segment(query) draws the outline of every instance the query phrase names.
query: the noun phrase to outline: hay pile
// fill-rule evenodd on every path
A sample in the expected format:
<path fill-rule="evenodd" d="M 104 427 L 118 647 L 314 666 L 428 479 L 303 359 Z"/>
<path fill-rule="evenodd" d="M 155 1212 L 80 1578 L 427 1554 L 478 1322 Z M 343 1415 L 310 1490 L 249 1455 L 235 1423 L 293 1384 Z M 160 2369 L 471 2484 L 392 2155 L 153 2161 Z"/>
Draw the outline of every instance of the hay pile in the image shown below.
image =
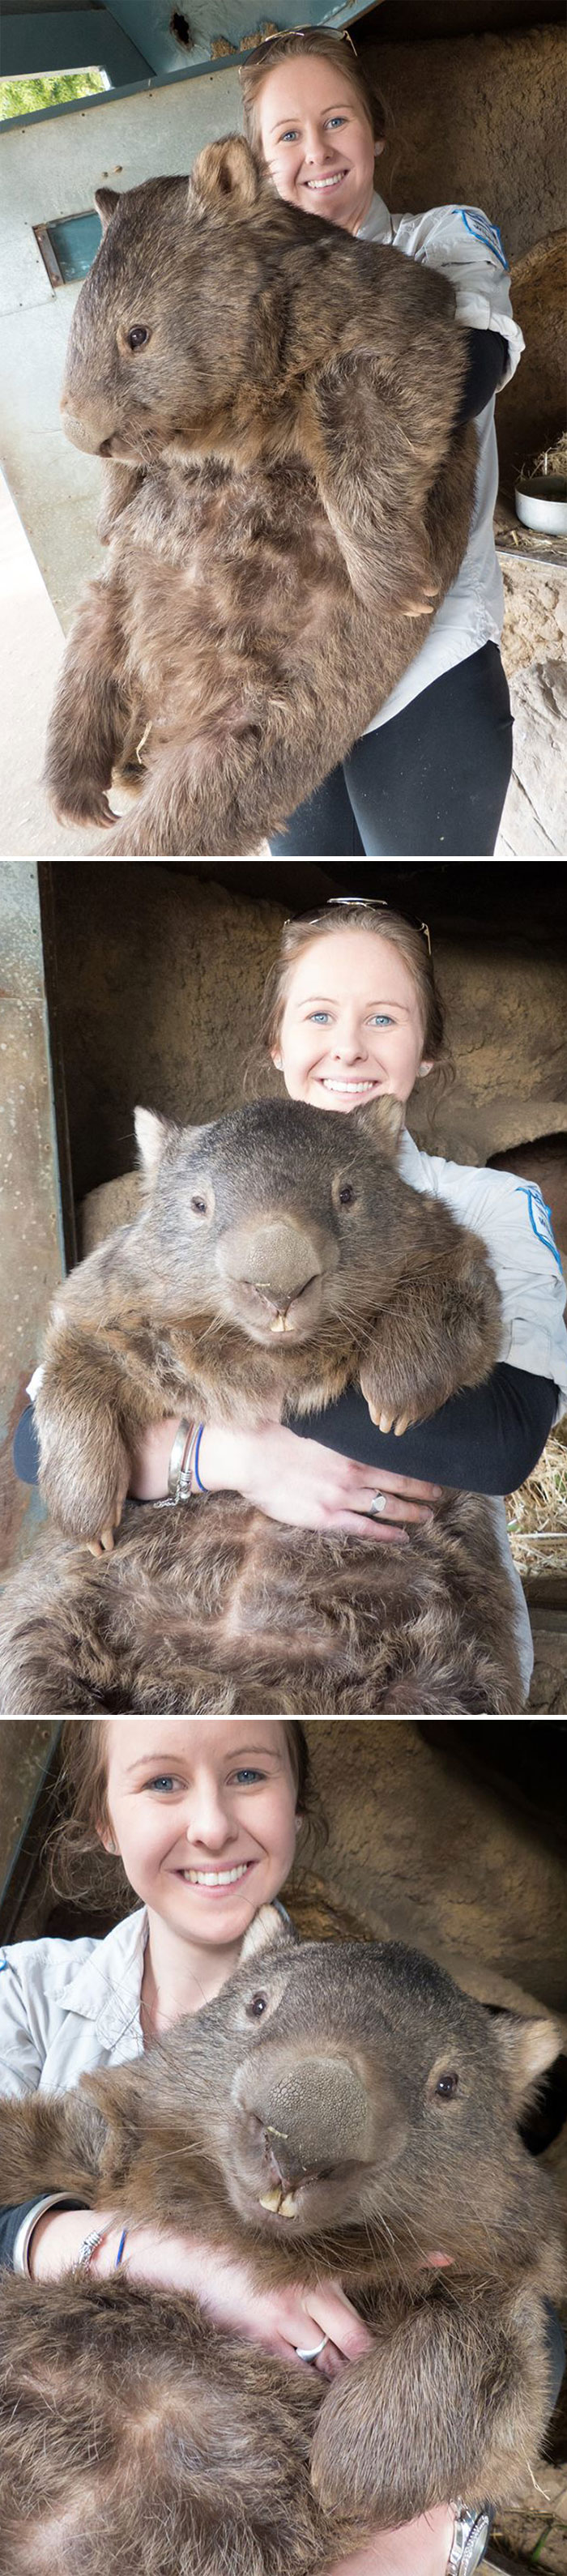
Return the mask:
<path fill-rule="evenodd" d="M 554 1428 L 537 1465 L 529 1479 L 506 1503 L 508 1531 L 514 1561 L 522 1578 L 550 1572 L 562 1572 L 567 1582 L 567 1417 Z"/>

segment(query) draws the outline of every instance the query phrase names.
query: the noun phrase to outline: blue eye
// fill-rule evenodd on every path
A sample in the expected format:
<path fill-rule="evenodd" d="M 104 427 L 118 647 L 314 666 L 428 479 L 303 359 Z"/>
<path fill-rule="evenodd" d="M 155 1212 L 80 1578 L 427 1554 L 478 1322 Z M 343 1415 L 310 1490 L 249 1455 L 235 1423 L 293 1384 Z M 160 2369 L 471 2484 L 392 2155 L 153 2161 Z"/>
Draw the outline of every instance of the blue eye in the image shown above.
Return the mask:
<path fill-rule="evenodd" d="M 329 1014 L 323 1011 L 309 1013 L 309 1019 L 316 1021 L 324 1021 L 328 1019 Z"/>
<path fill-rule="evenodd" d="M 174 1775 L 156 1775 L 156 1777 L 146 1782 L 145 1787 L 151 1790 L 172 1787 Z"/>
<path fill-rule="evenodd" d="M 338 114 L 327 120 L 327 121 L 330 126 L 339 126 L 346 122 L 347 120 L 345 116 Z"/>
<path fill-rule="evenodd" d="M 238 1782 L 244 1781 L 248 1783 L 251 1781 L 255 1782 L 264 1780 L 266 1775 L 261 1772 L 250 1767 L 243 1766 L 235 1776 Z"/>
<path fill-rule="evenodd" d="M 294 141 L 298 139 L 298 129 L 288 129 L 279 139 L 281 144 L 285 144 Z"/>
<path fill-rule="evenodd" d="M 393 1021 L 390 1015 L 386 1014 L 374 1014 L 374 1025 L 389 1026 L 394 1025 Z"/>

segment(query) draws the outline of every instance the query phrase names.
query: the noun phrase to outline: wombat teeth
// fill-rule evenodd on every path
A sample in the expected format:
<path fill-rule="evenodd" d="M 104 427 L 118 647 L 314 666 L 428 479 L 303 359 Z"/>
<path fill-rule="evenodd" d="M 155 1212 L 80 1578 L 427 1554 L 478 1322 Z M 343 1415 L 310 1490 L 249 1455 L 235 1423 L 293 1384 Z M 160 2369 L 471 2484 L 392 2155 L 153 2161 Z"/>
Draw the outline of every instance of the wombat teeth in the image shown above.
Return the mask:
<path fill-rule="evenodd" d="M 294 2217 L 297 2213 L 297 2201 L 295 2193 L 291 2191 L 284 2195 L 281 2185 L 279 2189 L 273 2188 L 265 2194 L 260 2196 L 260 2206 L 270 2211 L 286 2217 Z"/>

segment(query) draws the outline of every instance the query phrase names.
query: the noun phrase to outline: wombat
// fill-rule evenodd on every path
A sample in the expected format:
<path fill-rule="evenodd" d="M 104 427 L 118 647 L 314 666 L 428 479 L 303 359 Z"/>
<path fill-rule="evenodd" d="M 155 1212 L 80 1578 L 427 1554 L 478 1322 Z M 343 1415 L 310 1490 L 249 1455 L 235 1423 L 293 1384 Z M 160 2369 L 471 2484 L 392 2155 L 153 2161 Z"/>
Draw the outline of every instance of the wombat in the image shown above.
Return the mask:
<path fill-rule="evenodd" d="M 373 2527 L 396 2526 L 443 2500 L 511 2502 L 535 2473 L 551 2404 L 543 2302 L 561 2288 L 562 2260 L 553 2186 L 524 2149 L 516 2126 L 521 2105 L 559 2046 L 552 2022 L 489 2015 L 434 1964 L 401 1944 L 301 1943 L 284 1926 L 198 2015 L 182 2020 L 140 2061 L 82 2079 L 76 2093 L 3 2105 L 0 2195 L 5 2202 L 55 2187 L 117 2212 L 122 2223 L 172 2223 L 244 2258 L 257 2287 L 337 2277 L 374 2332 L 374 2349 L 331 2384 L 217 2330 L 194 2299 L 79 2274 L 53 2285 L 6 2280 L 1 2293 L 0 2492 L 5 2576 L 138 2576 L 322 2576 Z M 426 2266 L 433 2250 L 450 2258 L 447 2269 Z"/>
<path fill-rule="evenodd" d="M 480 1384 L 497 1360 L 500 1340 L 499 1298 L 484 1245 L 456 1223 L 446 1205 L 408 1187 L 394 1167 L 403 1109 L 387 1095 L 345 1117 L 295 1102 L 259 1102 L 202 1128 L 179 1130 L 142 1110 L 135 1123 L 149 1182 L 148 1203 L 132 1227 L 123 1227 L 73 1272 L 57 1298 L 47 1334 L 43 1382 L 37 1398 L 42 1492 L 67 1537 L 110 1551 L 127 1490 L 130 1456 L 143 1425 L 173 1413 L 244 1425 L 320 1407 L 358 1380 L 374 1420 L 401 1425 L 434 1412 L 459 1386 Z M 511 1587 L 495 1544 L 491 1508 L 483 1499 L 447 1494 L 430 1524 L 416 1525 L 403 1552 L 353 1536 L 283 1527 L 231 1494 L 170 1508 L 129 1509 L 115 1555 L 99 1564 L 51 1539 L 8 1588 L 0 1621 L 1 1706 L 13 1711 L 135 1710 L 302 1713 L 517 1712 L 522 1703 Z"/>
<path fill-rule="evenodd" d="M 239 854 L 256 847 L 346 754 L 413 658 L 464 554 L 473 504 L 477 451 L 474 427 L 453 429 L 466 369 L 466 334 L 454 324 L 454 292 L 442 276 L 386 247 L 363 242 L 279 200 L 242 139 L 230 135 L 200 154 L 190 178 L 155 179 L 120 196 L 108 187 L 96 192 L 105 236 L 73 315 L 62 403 L 64 426 L 73 442 L 109 461 L 102 531 L 111 543 L 108 571 L 87 591 L 68 645 L 49 730 L 46 777 L 56 812 L 76 824 L 108 823 L 111 774 L 139 790 L 138 802 L 107 843 L 113 854 Z"/>

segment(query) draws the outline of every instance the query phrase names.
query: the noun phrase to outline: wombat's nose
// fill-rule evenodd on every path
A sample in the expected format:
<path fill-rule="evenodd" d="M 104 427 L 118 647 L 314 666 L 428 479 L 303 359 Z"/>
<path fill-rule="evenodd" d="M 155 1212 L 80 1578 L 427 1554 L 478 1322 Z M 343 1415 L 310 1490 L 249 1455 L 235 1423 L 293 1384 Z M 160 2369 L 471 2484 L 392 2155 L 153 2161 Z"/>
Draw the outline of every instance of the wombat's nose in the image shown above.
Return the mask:
<path fill-rule="evenodd" d="M 319 1272 L 320 1265 L 306 1229 L 278 1221 L 247 1229 L 240 1227 L 233 1237 L 228 1237 L 222 1248 L 222 1267 L 226 1276 L 237 1285 L 241 1283 L 251 1285 L 279 1312 L 283 1312 Z"/>
<path fill-rule="evenodd" d="M 270 2097 L 253 2105 L 258 2128 L 269 2161 L 284 2183 L 291 2183 L 306 2174 L 362 2158 L 369 2152 L 371 2129 L 371 2107 L 362 2081 L 346 2060 L 325 2057 L 302 2060 L 266 2089 Z"/>

